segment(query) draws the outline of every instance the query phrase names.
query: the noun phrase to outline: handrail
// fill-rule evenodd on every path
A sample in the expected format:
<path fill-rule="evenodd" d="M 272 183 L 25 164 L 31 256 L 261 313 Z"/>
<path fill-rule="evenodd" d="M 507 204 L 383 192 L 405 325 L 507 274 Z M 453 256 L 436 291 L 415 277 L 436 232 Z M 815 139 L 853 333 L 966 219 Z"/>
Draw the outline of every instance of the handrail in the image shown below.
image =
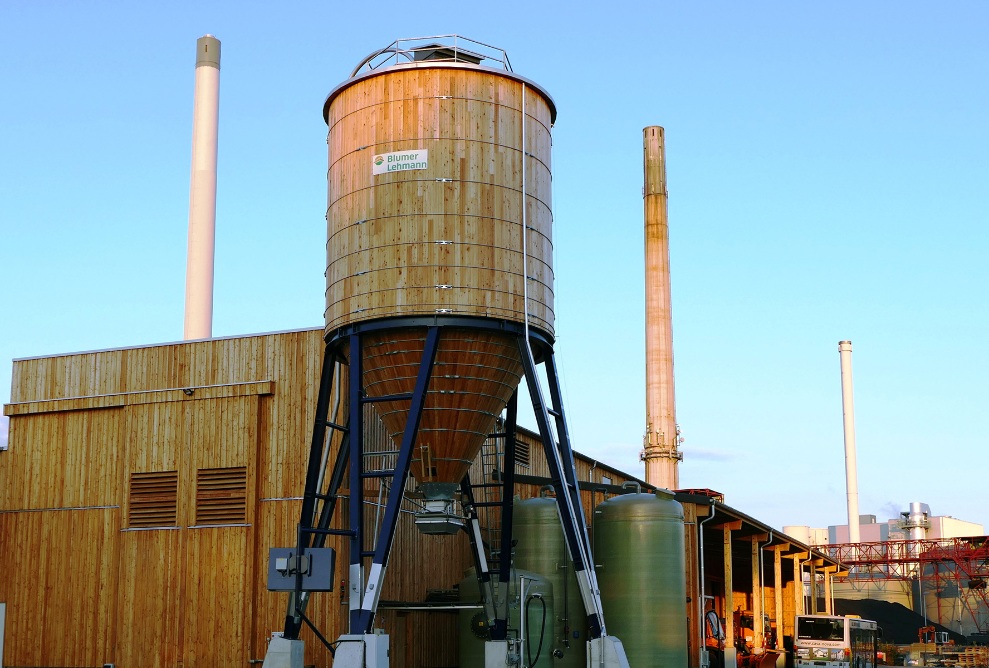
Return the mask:
<path fill-rule="evenodd" d="M 364 72 L 371 72 L 382 67 L 417 61 L 444 62 L 463 62 L 501 68 L 511 73 L 512 69 L 506 52 L 502 49 L 455 34 L 398 39 L 384 48 L 373 51 L 360 62 L 351 73 L 352 78 Z"/>

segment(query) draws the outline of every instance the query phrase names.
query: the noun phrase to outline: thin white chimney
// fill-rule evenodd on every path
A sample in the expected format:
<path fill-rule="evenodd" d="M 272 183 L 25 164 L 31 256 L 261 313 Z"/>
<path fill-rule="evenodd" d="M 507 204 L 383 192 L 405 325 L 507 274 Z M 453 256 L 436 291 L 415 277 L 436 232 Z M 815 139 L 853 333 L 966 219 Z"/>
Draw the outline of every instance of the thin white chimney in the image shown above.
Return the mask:
<path fill-rule="evenodd" d="M 853 396 L 852 369 L 851 359 L 852 345 L 850 341 L 840 341 L 839 345 L 841 376 L 846 478 L 848 523 L 849 529 L 849 542 L 855 544 L 860 542 L 860 535 L 855 438 Z"/>
<path fill-rule="evenodd" d="M 217 156 L 220 50 L 220 42 L 210 34 L 197 39 L 197 55 L 196 59 L 190 195 L 184 340 L 211 338 L 212 332 Z"/>
<path fill-rule="evenodd" d="M 645 463 L 645 480 L 650 484 L 671 490 L 678 488 L 678 465 L 682 457 L 678 450 L 678 439 L 675 409 L 669 246 L 668 217 L 668 199 L 665 164 L 665 136 L 663 127 L 651 126 L 643 129 L 644 163 L 644 217 L 646 329 L 646 427 L 642 457 Z"/>

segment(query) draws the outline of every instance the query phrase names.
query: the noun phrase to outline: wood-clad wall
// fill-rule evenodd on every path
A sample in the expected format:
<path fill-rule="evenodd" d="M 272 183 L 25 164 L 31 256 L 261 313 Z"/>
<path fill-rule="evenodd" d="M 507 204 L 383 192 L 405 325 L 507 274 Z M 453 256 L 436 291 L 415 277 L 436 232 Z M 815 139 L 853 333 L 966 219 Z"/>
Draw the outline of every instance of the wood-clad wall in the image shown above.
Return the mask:
<path fill-rule="evenodd" d="M 266 590 L 268 548 L 294 544 L 313 423 L 323 348 L 322 329 L 162 345 L 15 361 L 12 400 L 3 410 L 10 418 L 9 450 L 0 453 L 0 602 L 6 602 L 5 665 L 162 667 L 239 666 L 264 657 L 269 636 L 283 627 L 288 596 Z M 407 515 L 402 515 L 382 596 L 386 600 L 423 601 L 430 589 L 450 589 L 461 580 L 471 560 L 466 536 L 430 537 L 418 533 Z M 453 666 L 457 663 L 456 614 L 381 610 L 377 624 L 391 634 L 395 666 Z M 203 470 L 242 470 L 242 516 L 216 526 L 196 524 Z M 336 592 L 313 595 L 307 614 L 330 640 L 346 630 L 347 602 L 338 587 L 346 585 L 347 541 L 335 536 L 327 544 L 337 549 Z M 517 467 L 520 474 L 549 477 L 539 441 L 523 430 L 518 438 L 529 445 L 529 465 Z M 330 666 L 329 654 L 306 628 L 306 664 Z M 578 460 L 579 478 L 602 482 L 602 470 L 593 462 Z M 134 496 L 140 476 L 151 476 L 151 497 Z M 387 430 L 371 421 L 368 437 L 382 441 Z M 588 513 L 604 496 L 583 492 Z M 538 486 L 518 485 L 522 498 L 538 495 Z M 343 526 L 347 504 L 339 505 L 335 525 Z M 164 516 L 168 525 L 146 526 Z M 481 463 L 475 463 L 472 477 L 481 476 Z M 341 440 L 333 435 L 331 458 Z M 346 387 L 346 371 L 341 367 L 341 387 Z M 613 484 L 624 482 L 609 470 Z"/>
<path fill-rule="evenodd" d="M 0 455 L 0 559 L 6 565 L 0 583 L 0 599 L 8 603 L 6 660 L 10 665 L 89 666 L 112 662 L 124 666 L 239 666 L 264 655 L 264 639 L 283 624 L 285 601 L 265 591 L 268 546 L 292 544 L 302 490 L 322 353 L 321 330 L 315 330 L 118 350 L 15 361 L 12 400 L 4 412 L 11 416 L 10 449 Z M 175 483 L 171 492 L 172 518 L 165 526 L 132 526 L 131 476 L 165 471 Z M 218 526 L 197 524 L 197 506 L 226 493 L 207 490 L 199 479 L 214 470 L 241 472 L 232 507 L 220 499 Z M 272 523 L 263 516 L 276 507 L 282 517 Z"/>

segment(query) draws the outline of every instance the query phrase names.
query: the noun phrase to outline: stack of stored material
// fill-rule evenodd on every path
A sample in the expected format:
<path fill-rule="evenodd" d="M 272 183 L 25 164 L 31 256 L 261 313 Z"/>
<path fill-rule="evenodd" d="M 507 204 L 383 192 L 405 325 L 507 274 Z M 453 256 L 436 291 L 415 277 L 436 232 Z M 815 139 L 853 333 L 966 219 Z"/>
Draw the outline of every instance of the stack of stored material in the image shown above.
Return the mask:
<path fill-rule="evenodd" d="M 966 646 L 964 647 L 942 647 L 942 654 L 943 664 L 946 666 L 952 665 L 961 668 L 986 668 L 989 664 L 989 648 L 982 646 Z"/>

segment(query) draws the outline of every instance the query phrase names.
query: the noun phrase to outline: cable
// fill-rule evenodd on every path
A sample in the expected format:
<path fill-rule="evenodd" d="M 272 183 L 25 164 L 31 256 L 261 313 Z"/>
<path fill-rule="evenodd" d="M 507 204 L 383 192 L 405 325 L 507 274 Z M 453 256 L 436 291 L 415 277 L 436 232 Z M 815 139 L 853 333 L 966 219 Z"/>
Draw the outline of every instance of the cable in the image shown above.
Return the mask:
<path fill-rule="evenodd" d="M 542 620 L 540 630 L 540 636 L 535 659 L 532 658 L 531 651 L 531 643 L 526 643 L 526 656 L 529 668 L 533 667 L 540 657 L 545 635 L 545 629 L 547 612 L 545 602 L 541 594 L 535 594 L 528 597 L 525 604 L 526 612 L 526 617 L 530 618 L 529 607 L 534 598 L 539 601 L 542 607 Z M 526 629 L 526 635 L 528 635 L 528 629 Z"/>

